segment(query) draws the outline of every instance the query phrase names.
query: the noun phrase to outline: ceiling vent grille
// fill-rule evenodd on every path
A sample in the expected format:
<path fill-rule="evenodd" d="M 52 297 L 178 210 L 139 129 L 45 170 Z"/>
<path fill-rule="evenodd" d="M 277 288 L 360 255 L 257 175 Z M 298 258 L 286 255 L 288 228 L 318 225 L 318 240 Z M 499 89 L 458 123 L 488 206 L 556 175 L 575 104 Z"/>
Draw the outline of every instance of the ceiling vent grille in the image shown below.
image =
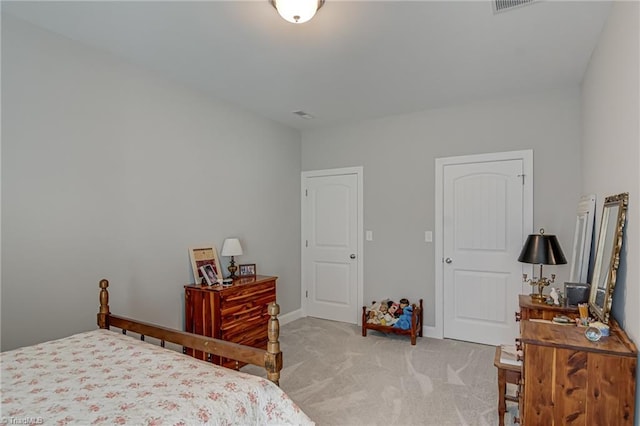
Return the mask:
<path fill-rule="evenodd" d="M 539 0 L 493 0 L 492 3 L 494 14 L 503 12 L 537 2 Z"/>
<path fill-rule="evenodd" d="M 315 118 L 314 116 L 304 111 L 300 110 L 296 111 L 291 112 L 293 113 L 293 114 L 305 119 L 311 119 Z"/>

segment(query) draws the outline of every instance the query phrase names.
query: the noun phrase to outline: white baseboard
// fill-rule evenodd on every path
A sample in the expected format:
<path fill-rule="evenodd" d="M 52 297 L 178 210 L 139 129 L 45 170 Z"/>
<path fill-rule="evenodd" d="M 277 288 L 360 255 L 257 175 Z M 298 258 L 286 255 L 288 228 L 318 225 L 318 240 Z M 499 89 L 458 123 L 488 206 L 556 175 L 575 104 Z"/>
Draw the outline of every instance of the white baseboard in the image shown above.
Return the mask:
<path fill-rule="evenodd" d="M 423 329 L 423 336 L 426 337 L 432 338 L 441 339 L 444 337 L 439 333 L 437 328 L 433 326 L 424 326 Z"/>
<path fill-rule="evenodd" d="M 281 326 L 298 319 L 304 317 L 307 315 L 303 315 L 303 313 L 301 309 L 297 309 L 297 310 L 278 316 L 279 321 Z"/>

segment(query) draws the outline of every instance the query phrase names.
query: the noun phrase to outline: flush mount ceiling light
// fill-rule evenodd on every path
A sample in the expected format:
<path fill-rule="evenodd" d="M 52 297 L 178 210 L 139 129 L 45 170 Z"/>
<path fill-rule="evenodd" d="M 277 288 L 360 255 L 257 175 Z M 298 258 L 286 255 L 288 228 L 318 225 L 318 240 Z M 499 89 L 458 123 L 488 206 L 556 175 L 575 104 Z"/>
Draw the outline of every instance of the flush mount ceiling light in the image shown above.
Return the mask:
<path fill-rule="evenodd" d="M 325 1 L 326 0 L 269 0 L 273 7 L 277 10 L 281 17 L 291 23 L 300 24 L 308 21 L 313 18 L 317 11 L 321 8 Z"/>

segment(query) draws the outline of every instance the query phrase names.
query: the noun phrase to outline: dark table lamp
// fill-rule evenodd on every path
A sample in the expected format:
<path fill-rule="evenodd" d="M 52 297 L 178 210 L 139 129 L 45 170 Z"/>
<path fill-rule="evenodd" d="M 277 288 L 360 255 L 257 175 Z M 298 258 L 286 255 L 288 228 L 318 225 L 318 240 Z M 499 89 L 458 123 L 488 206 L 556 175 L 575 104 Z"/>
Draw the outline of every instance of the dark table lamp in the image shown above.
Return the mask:
<path fill-rule="evenodd" d="M 528 283 L 533 286 L 538 286 L 538 294 L 534 293 L 533 287 L 531 297 L 532 302 L 543 303 L 547 300 L 543 294 L 543 288 L 547 286 L 555 281 L 555 274 L 551 274 L 551 279 L 543 278 L 542 271 L 543 265 L 553 265 L 566 264 L 567 262 L 557 239 L 555 235 L 544 235 L 544 229 L 540 229 L 540 234 L 530 234 L 527 239 L 518 260 L 520 262 L 540 265 L 540 274 L 539 278 L 527 279 L 527 274 L 523 274 L 523 282 Z"/>

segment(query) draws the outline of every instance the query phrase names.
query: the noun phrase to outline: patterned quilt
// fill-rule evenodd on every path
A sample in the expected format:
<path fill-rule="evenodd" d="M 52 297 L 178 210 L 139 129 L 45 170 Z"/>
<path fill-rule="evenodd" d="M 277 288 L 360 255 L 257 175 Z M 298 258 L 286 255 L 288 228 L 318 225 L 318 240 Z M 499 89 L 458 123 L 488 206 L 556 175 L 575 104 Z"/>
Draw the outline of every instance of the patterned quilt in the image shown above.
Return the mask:
<path fill-rule="evenodd" d="M 108 330 L 96 330 L 53 341 L 0 353 L 1 379 L 0 393 L 2 424 L 112 425 L 120 424 L 135 425 L 310 425 L 314 424 L 281 389 L 268 380 L 221 367 Z"/>

